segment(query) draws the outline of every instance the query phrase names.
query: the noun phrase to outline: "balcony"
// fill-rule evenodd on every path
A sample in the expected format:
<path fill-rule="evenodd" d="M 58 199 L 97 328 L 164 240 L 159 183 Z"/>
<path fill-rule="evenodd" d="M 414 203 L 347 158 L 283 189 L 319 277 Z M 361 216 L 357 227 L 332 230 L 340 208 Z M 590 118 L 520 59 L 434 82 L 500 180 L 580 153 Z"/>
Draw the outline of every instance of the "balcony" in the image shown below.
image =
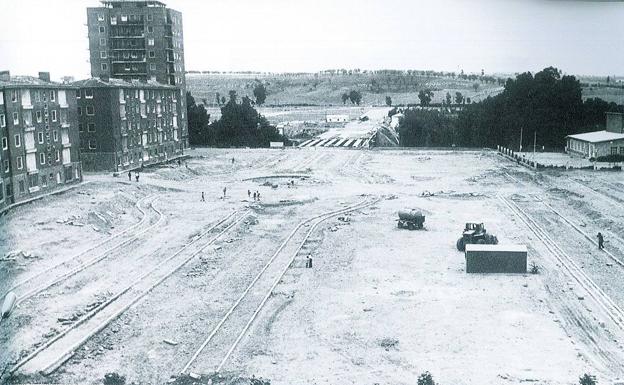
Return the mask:
<path fill-rule="evenodd" d="M 138 34 L 136 35 L 121 35 L 109 36 L 109 38 L 114 39 L 141 39 L 145 38 L 145 35 L 143 34 Z"/>
<path fill-rule="evenodd" d="M 121 72 L 117 71 L 112 73 L 115 76 L 147 76 L 147 73 L 145 72 L 141 72 L 127 71 Z"/>
<path fill-rule="evenodd" d="M 111 60 L 112 63 L 145 63 L 147 59 L 143 58 L 130 58 L 128 59 L 116 58 Z"/>

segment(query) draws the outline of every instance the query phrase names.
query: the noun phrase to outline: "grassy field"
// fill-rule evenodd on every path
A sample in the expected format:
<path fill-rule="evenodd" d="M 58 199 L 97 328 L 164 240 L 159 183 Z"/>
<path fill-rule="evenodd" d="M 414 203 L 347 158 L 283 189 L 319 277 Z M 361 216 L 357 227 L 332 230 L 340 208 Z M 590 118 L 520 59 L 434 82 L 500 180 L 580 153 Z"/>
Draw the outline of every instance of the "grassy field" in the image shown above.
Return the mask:
<path fill-rule="evenodd" d="M 490 95 L 497 94 L 502 88 L 495 84 L 449 77 L 413 75 L 407 76 L 390 76 L 365 73 L 349 75 L 305 74 L 187 74 L 187 87 L 199 103 L 205 99 L 207 106 L 216 106 L 216 93 L 227 98 L 229 90 L 236 90 L 238 97 L 247 96 L 253 99 L 253 89 L 258 82 L 264 83 L 268 91 L 266 105 L 298 105 L 343 106 L 341 95 L 355 89 L 362 93 L 362 105 L 369 106 L 385 105 L 385 96 L 390 96 L 394 104 L 419 103 L 418 92 L 424 89 L 430 89 L 434 91 L 433 103 L 441 103 L 448 91 L 454 97 L 457 91 L 474 101 L 478 101 Z M 475 83 L 478 84 L 477 89 L 473 88 Z"/>

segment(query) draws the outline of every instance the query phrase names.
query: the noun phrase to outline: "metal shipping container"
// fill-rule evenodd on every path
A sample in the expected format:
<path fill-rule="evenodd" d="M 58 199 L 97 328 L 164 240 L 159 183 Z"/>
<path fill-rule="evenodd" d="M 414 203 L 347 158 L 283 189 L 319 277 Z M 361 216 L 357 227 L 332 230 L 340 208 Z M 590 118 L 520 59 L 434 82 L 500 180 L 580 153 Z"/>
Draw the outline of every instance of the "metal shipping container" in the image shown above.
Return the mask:
<path fill-rule="evenodd" d="M 466 273 L 527 273 L 527 249 L 525 245 L 505 244 L 492 245 L 490 244 L 468 244 L 465 249 L 466 269 Z"/>

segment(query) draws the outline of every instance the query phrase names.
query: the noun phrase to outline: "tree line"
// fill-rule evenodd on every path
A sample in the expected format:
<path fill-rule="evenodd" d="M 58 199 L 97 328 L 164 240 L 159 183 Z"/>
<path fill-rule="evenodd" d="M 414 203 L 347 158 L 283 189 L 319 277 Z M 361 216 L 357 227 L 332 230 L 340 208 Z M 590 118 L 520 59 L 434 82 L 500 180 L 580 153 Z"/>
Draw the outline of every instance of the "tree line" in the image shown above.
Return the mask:
<path fill-rule="evenodd" d="M 503 92 L 477 103 L 468 104 L 454 115 L 441 110 L 408 109 L 404 113 L 404 117 L 399 129 L 401 146 L 441 146 L 494 147 L 500 144 L 514 149 L 520 146 L 521 132 L 523 149 L 531 148 L 535 137 L 540 148 L 551 149 L 561 149 L 565 144 L 565 136 L 572 134 L 604 129 L 606 112 L 624 112 L 624 106 L 598 99 L 582 100 L 581 83 L 573 76 L 561 76 L 561 71 L 553 67 L 548 67 L 534 75 L 526 72 L 506 81 Z M 452 97 L 448 94 L 446 100 Z"/>
<path fill-rule="evenodd" d="M 197 104 L 189 91 L 186 95 L 189 138 L 190 144 L 196 146 L 229 147 L 268 147 L 271 141 L 283 142 L 286 140 L 278 131 L 275 126 L 271 125 L 266 118 L 257 112 L 251 99 L 245 96 L 238 103 L 236 91 L 229 91 L 229 99 L 221 108 L 221 118 L 210 124 L 210 117 L 203 104 Z"/>

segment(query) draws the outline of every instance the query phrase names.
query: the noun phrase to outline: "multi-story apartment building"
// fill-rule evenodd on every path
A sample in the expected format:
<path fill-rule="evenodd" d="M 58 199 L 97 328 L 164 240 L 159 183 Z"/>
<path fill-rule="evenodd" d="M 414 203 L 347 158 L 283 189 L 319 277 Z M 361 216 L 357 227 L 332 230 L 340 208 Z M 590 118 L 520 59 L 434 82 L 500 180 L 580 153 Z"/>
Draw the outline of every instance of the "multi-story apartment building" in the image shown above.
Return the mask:
<path fill-rule="evenodd" d="M 184 116 L 185 111 L 182 106 L 178 88 L 153 81 L 127 81 L 116 79 L 107 79 L 92 78 L 72 83 L 78 88 L 77 103 L 78 122 L 81 144 L 81 157 L 84 169 L 91 171 L 119 171 L 139 168 L 144 165 L 162 162 L 182 154 L 180 121 Z"/>
<path fill-rule="evenodd" d="M 179 101 L 184 107 L 186 90 L 185 78 L 183 34 L 182 13 L 166 7 L 163 2 L 151 0 L 103 0 L 101 7 L 87 8 L 91 71 L 91 76 L 103 78 L 117 78 L 125 80 L 151 80 L 178 87 L 180 91 Z M 184 147 L 188 145 L 188 139 L 186 119 L 180 117 L 181 140 L 180 144 Z"/>
<path fill-rule="evenodd" d="M 41 72 L 38 78 L 25 76 L 11 77 L 8 71 L 0 72 L 0 138 L 1 142 L 0 161 L 0 209 L 5 206 L 32 198 L 42 193 L 49 192 L 71 183 L 82 181 L 82 172 L 79 157 L 79 138 L 76 111 L 76 88 L 70 85 L 51 82 L 49 73 Z"/>

